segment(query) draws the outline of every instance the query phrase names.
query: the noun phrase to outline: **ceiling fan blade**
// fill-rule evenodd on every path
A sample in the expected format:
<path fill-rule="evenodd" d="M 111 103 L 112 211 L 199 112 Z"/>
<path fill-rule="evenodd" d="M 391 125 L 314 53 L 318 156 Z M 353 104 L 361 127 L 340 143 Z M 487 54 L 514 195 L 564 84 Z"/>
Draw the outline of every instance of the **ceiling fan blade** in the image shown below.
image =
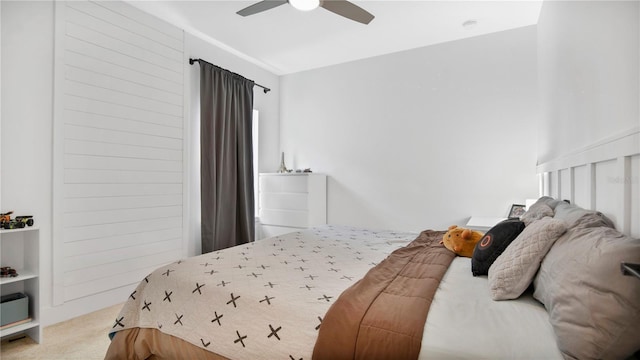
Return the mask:
<path fill-rule="evenodd" d="M 243 16 L 247 16 L 262 12 L 276 7 L 287 3 L 287 0 L 263 0 L 238 11 L 237 14 Z"/>
<path fill-rule="evenodd" d="M 350 19 L 364 24 L 368 24 L 374 19 L 374 15 L 365 10 L 358 6 L 346 0 L 323 0 L 319 5 L 323 8 L 337 14 Z"/>

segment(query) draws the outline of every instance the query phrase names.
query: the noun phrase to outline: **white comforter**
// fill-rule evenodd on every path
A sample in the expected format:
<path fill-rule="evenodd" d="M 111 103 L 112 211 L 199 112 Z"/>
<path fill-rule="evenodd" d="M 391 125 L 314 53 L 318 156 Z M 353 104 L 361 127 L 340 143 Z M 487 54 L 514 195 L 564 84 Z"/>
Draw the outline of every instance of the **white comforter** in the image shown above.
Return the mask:
<path fill-rule="evenodd" d="M 394 250 L 417 238 L 417 233 L 404 233 L 385 231 L 374 231 L 345 227 L 324 226 L 319 228 L 284 235 L 179 261 L 157 269 L 142 281 L 126 302 L 114 325 L 112 332 L 132 327 L 153 328 L 188 341 L 195 345 L 233 359 L 310 359 L 322 318 L 330 306 L 343 290 L 364 276 L 367 271 Z"/>

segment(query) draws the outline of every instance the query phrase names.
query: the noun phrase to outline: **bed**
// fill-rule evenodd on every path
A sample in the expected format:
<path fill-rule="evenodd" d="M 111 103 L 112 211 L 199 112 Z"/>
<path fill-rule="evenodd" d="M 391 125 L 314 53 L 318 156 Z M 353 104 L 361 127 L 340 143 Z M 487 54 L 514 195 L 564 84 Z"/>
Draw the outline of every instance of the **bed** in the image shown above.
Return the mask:
<path fill-rule="evenodd" d="M 142 280 L 125 304 L 113 325 L 107 359 L 173 359 L 180 358 L 225 359 L 330 359 L 343 358 L 496 359 L 629 358 L 640 346 L 640 280 L 620 274 L 620 261 L 640 263 L 640 240 L 619 233 L 608 218 L 599 212 L 584 209 L 550 197 L 541 197 L 523 217 L 524 228 L 493 261 L 487 275 L 473 276 L 476 258 L 457 257 L 438 243 L 445 231 L 427 230 L 420 233 L 386 231 L 327 225 L 271 238 L 183 260 L 161 267 Z"/>

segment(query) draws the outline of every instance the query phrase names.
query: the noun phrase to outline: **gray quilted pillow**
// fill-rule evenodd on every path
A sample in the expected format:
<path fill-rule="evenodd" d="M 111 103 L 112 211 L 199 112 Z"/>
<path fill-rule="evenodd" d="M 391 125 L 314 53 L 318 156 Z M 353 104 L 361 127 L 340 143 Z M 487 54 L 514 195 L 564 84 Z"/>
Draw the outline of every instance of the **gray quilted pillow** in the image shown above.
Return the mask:
<path fill-rule="evenodd" d="M 496 260 L 491 266 L 488 273 L 488 281 L 492 300 L 506 300 L 518 298 L 530 285 L 538 269 L 542 260 L 553 244 L 567 229 L 564 221 L 549 217 L 545 217 L 529 224 Z"/>

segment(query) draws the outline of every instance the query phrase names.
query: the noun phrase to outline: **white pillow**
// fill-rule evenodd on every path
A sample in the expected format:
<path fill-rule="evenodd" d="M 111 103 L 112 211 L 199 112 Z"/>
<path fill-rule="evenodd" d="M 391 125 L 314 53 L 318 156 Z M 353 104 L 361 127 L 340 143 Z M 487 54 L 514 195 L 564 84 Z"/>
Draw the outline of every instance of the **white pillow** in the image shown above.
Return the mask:
<path fill-rule="evenodd" d="M 492 300 L 506 300 L 518 298 L 530 285 L 538 269 L 542 260 L 554 243 L 567 229 L 564 221 L 548 217 L 544 217 L 529 224 L 496 260 L 488 270 L 488 281 Z"/>

